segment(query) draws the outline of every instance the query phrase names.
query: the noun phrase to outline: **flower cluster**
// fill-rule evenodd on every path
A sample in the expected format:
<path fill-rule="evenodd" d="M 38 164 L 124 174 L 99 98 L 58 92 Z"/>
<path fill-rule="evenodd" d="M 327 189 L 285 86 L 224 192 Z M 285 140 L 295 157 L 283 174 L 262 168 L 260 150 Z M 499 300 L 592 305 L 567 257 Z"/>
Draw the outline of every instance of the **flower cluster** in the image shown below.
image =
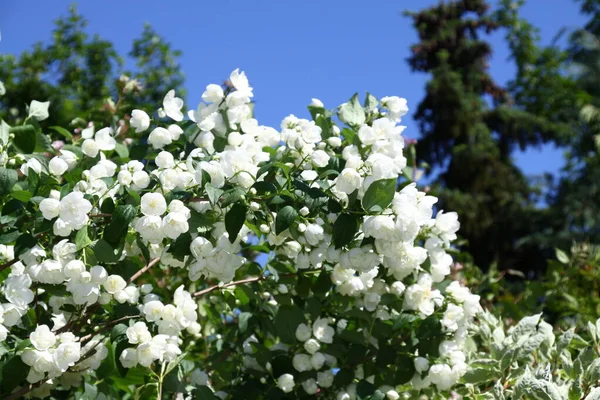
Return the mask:
<path fill-rule="evenodd" d="M 73 366 L 81 358 L 81 345 L 73 334 L 68 331 L 57 336 L 50 329 L 47 325 L 39 325 L 30 335 L 30 341 L 34 348 L 25 350 L 21 356 L 24 363 L 32 367 L 27 378 L 28 382 L 33 383 L 37 382 L 45 378 L 46 374 L 50 377 L 56 377 L 67 371 L 68 368 Z"/>
<path fill-rule="evenodd" d="M 39 390 L 71 390 L 84 375 L 118 383 L 125 369 L 157 379 L 152 384 L 144 381 L 136 396 L 154 387 L 203 398 L 189 383 L 217 391 L 222 398 L 238 398 L 272 390 L 283 396 L 317 395 L 349 400 L 379 392 L 394 400 L 403 392 L 448 391 L 466 374 L 468 363 L 465 345 L 473 318 L 480 312 L 479 298 L 457 282 L 449 282 L 452 243 L 460 226 L 456 213 L 435 210 L 437 199 L 417 189 L 416 184 L 401 178 L 412 161 L 406 152 L 401 119 L 408 111 L 405 100 L 397 97 L 374 98 L 371 94 L 361 106 L 356 96 L 332 112 L 315 98 L 309 108 L 312 120 L 291 115 L 283 119 L 278 129 L 259 124 L 252 111 L 253 92 L 245 73 L 234 70 L 225 86 L 208 84 L 198 107 L 185 113 L 183 100 L 172 90 L 165 95 L 162 106 L 152 116 L 140 108 L 130 111 L 129 130 L 122 124 L 98 129 L 90 122 L 70 144 L 34 157 L 13 156 L 12 165 L 18 165 L 25 179 L 16 178 L 6 190 L 19 207 L 4 205 L 2 218 L 15 236 L 5 240 L 0 259 L 9 260 L 10 274 L 1 280 L 0 339 L 17 348 L 16 335 L 28 332 L 32 343 L 15 353 L 29 368 L 28 382 L 44 382 Z M 115 357 L 106 358 L 108 344 Z M 230 375 L 223 366 L 240 371 Z M 13 180 L 12 170 L 1 175 Z"/>

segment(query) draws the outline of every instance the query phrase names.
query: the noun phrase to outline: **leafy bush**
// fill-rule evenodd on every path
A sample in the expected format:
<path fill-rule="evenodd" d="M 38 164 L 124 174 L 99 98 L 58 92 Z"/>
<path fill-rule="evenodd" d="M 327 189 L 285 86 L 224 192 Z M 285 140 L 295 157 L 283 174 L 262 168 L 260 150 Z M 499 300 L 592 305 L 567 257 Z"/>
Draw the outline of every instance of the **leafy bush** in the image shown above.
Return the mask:
<path fill-rule="evenodd" d="M 141 110 L 132 110 L 128 125 L 118 124 L 95 131 L 93 126 L 74 132 L 59 126 L 45 127 L 49 103 L 32 101 L 23 125 L 11 127 L 3 122 L 0 132 L 2 151 L 0 174 L 2 242 L 1 333 L 2 398 L 38 397 L 121 398 L 171 398 L 176 394 L 198 398 L 296 398 L 316 395 L 334 398 L 397 398 L 401 384 L 413 387 L 429 380 L 439 392 L 447 392 L 469 368 L 463 349 L 471 319 L 480 311 L 479 298 L 457 283 L 446 280 L 453 258 L 446 252 L 459 229 L 457 214 L 439 211 L 433 219 L 434 196 L 427 196 L 401 175 L 411 176 L 398 123 L 407 110 L 405 99 L 367 96 L 363 106 L 356 97 L 330 112 L 316 99 L 309 108 L 313 121 L 290 116 L 284 119 L 279 130 L 260 125 L 252 116 L 252 90 L 244 73 L 232 72 L 228 86 L 208 85 L 198 108 L 184 121 L 183 102 L 171 89 L 153 118 Z M 50 142 L 49 133 L 64 135 L 64 141 Z"/>
<path fill-rule="evenodd" d="M 407 112 L 406 101 L 394 96 L 378 100 L 368 93 L 362 106 L 357 95 L 331 112 L 315 99 L 309 108 L 313 120 L 287 116 L 278 130 L 258 124 L 251 113 L 253 92 L 244 73 L 234 70 L 227 86 L 208 85 L 201 104 L 184 120 L 183 101 L 170 89 L 154 117 L 141 110 L 131 110 L 129 124 L 77 131 L 45 125 L 49 103 L 32 100 L 23 125 L 10 127 L 3 121 L 0 128 L 0 225 L 0 393 L 3 398 L 125 398 L 270 399 L 322 397 L 340 400 L 460 396 L 559 398 L 570 391 L 593 398 L 597 376 L 588 359 L 596 349 L 570 331 L 556 345 L 551 327 L 537 316 L 526 318 L 505 334 L 499 320 L 482 311 L 478 298 L 451 276 L 451 245 L 460 226 L 456 213 L 433 210 L 437 199 L 418 190 L 413 182 L 414 151 L 405 151 L 400 118 Z M 51 142 L 49 133 L 63 135 L 64 141 Z M 472 323 L 479 313 L 482 323 Z"/>

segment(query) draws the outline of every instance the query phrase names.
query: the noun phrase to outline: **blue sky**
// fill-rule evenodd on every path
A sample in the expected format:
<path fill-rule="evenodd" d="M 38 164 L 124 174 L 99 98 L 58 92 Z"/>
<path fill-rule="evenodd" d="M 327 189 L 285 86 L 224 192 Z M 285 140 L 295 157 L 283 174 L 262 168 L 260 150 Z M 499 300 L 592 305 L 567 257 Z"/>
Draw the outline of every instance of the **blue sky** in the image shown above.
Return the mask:
<path fill-rule="evenodd" d="M 256 116 L 262 124 L 278 126 L 282 118 L 290 114 L 308 116 L 306 108 L 313 96 L 321 99 L 329 109 L 341 104 L 357 91 L 362 95 L 368 90 L 378 97 L 396 95 L 407 98 L 412 112 L 402 122 L 407 125 L 406 136 L 415 139 L 419 134 L 411 115 L 423 96 L 427 75 L 411 73 L 405 60 L 409 54 L 409 46 L 418 39 L 409 19 L 401 15 L 404 9 L 418 10 L 437 3 L 439 0 L 385 0 L 374 2 L 355 0 L 252 1 L 232 0 L 207 1 L 111 0 L 97 1 L 88 0 L 77 2 L 81 13 L 90 21 L 88 31 L 114 42 L 120 53 L 128 53 L 132 42 L 140 33 L 145 22 L 151 23 L 174 47 L 183 51 L 182 64 L 186 75 L 187 105 L 195 108 L 207 83 L 220 83 L 234 69 L 238 67 L 246 71 L 255 90 Z M 0 53 L 17 53 L 31 48 L 33 43 L 49 39 L 56 17 L 67 12 L 71 0 L 11 0 L 0 5 Z M 560 28 L 581 26 L 586 19 L 579 15 L 577 4 L 572 0 L 529 0 L 522 11 L 525 18 L 541 29 L 543 42 L 549 43 Z M 514 154 L 518 164 L 530 175 L 557 171 L 563 163 L 561 152 L 550 147 Z M 495 52 L 491 64 L 492 74 L 500 82 L 506 82 L 514 73 L 514 69 L 507 60 L 508 50 L 502 39 L 502 34 L 496 34 L 490 38 Z"/>

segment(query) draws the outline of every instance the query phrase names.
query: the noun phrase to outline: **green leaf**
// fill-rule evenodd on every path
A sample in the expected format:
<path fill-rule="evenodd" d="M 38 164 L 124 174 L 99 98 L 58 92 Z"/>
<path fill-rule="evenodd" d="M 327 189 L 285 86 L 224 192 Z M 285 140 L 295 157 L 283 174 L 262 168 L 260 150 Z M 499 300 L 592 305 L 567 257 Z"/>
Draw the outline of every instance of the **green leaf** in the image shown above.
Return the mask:
<path fill-rule="evenodd" d="M 221 207 L 226 207 L 243 199 L 245 195 L 245 193 L 242 189 L 236 188 L 232 190 L 225 193 L 224 193 L 221 205 Z"/>
<path fill-rule="evenodd" d="M 288 205 L 282 208 L 277 214 L 275 222 L 275 231 L 277 235 L 289 228 L 298 216 L 297 210 L 293 207 Z"/>
<path fill-rule="evenodd" d="M 479 384 L 484 383 L 490 381 L 496 381 L 500 377 L 500 373 L 497 369 L 492 367 L 486 368 L 472 368 L 467 371 L 463 377 L 463 381 L 466 383 L 475 384 Z"/>
<path fill-rule="evenodd" d="M 17 239 L 15 243 L 14 250 L 15 258 L 24 253 L 37 244 L 37 240 L 30 234 L 21 234 Z"/>
<path fill-rule="evenodd" d="M 93 251 L 96 258 L 98 262 L 103 263 L 116 263 L 118 260 L 120 256 L 116 255 L 111 245 L 107 241 L 103 239 L 99 239 L 91 243 L 90 247 Z"/>
<path fill-rule="evenodd" d="M 296 343 L 296 338 L 295 333 L 297 328 L 301 323 L 305 323 L 305 318 L 303 312 L 299 307 L 295 306 L 284 305 L 279 308 L 275 317 L 275 327 L 277 334 L 284 343 Z"/>
<path fill-rule="evenodd" d="M 244 224 L 246 218 L 247 208 L 245 204 L 241 203 L 236 203 L 230 209 L 225 216 L 225 226 L 228 233 L 230 242 L 233 243 L 237 238 L 237 236 L 241 229 Z"/>
<path fill-rule="evenodd" d="M 87 246 L 92 243 L 92 242 L 88 235 L 88 228 L 89 227 L 85 226 L 83 228 L 78 231 L 75 238 L 76 250 L 79 251 Z"/>
<path fill-rule="evenodd" d="M 359 381 L 356 387 L 356 392 L 359 398 L 360 399 L 364 399 L 372 395 L 375 391 L 375 386 L 369 382 L 365 380 L 360 380 L 362 381 Z"/>
<path fill-rule="evenodd" d="M 185 233 L 180 235 L 169 247 L 168 252 L 173 255 L 173 257 L 180 261 L 184 260 L 185 256 L 190 255 L 190 245 L 192 241 L 192 237 L 189 231 Z"/>
<path fill-rule="evenodd" d="M 431 315 L 421 322 L 421 323 L 415 332 L 415 336 L 419 341 L 417 347 L 421 356 L 429 355 L 433 357 L 438 357 L 439 353 L 439 346 L 444 338 L 442 331 L 442 326 L 437 316 Z"/>
<path fill-rule="evenodd" d="M 71 133 L 66 129 L 62 127 L 58 126 L 52 126 L 48 128 L 52 130 L 53 130 L 70 141 L 73 141 L 73 137 Z"/>
<path fill-rule="evenodd" d="M 378 104 L 378 100 L 371 94 L 367 92 L 366 97 L 364 103 L 364 107 L 367 112 L 372 112 L 377 108 Z"/>
<path fill-rule="evenodd" d="M 137 215 L 137 208 L 130 204 L 126 205 L 120 205 L 115 208 L 112 214 L 111 222 L 104 230 L 103 238 L 108 242 L 112 244 L 116 244 L 120 242 L 122 238 L 126 235 L 129 225 Z"/>
<path fill-rule="evenodd" d="M 150 255 L 149 250 L 146 244 L 144 243 L 139 235 L 137 235 L 136 238 L 136 243 L 140 249 L 145 260 L 147 264 L 150 260 Z"/>
<path fill-rule="evenodd" d="M 244 333 L 248 328 L 249 321 L 252 317 L 252 313 L 247 312 L 243 312 L 239 314 L 238 318 L 239 328 L 241 333 Z"/>
<path fill-rule="evenodd" d="M 211 389 L 207 386 L 197 386 L 192 392 L 192 397 L 193 399 L 204 400 L 215 400 L 219 399 L 219 398 L 215 396 Z"/>
<path fill-rule="evenodd" d="M 31 192 L 22 190 L 18 190 L 20 191 L 15 191 L 10 194 L 13 198 L 20 201 L 24 203 L 27 203 L 33 196 Z"/>
<path fill-rule="evenodd" d="M 21 359 L 20 355 L 14 355 L 3 365 L 2 372 L 2 386 L 5 392 L 11 392 L 15 388 L 24 382 L 29 372 L 29 368 Z"/>
<path fill-rule="evenodd" d="M 129 151 L 127 146 L 122 143 L 118 142 L 115 145 L 115 150 L 117 154 L 118 154 L 120 158 L 125 159 L 129 158 Z"/>
<path fill-rule="evenodd" d="M 396 179 L 392 178 L 393 179 L 384 179 L 373 182 L 367 190 L 362 200 L 363 209 L 368 212 L 380 212 L 390 205 L 394 197 L 396 186 Z"/>
<path fill-rule="evenodd" d="M 3 168 L 5 167 L 0 167 L 0 196 L 3 196 L 11 192 L 12 187 L 17 183 L 18 179 L 18 175 L 16 171 L 11 169 Z"/>
<path fill-rule="evenodd" d="M 365 123 L 365 112 L 359 103 L 358 98 L 358 94 L 355 94 L 349 101 L 341 106 L 338 111 L 338 115 L 340 119 L 345 123 L 351 126 L 359 126 Z"/>
<path fill-rule="evenodd" d="M 221 196 L 224 192 L 223 190 L 216 188 L 211 184 L 210 183 L 206 183 L 204 187 L 210 202 L 214 206 L 218 201 Z"/>
<path fill-rule="evenodd" d="M 355 235 L 358 230 L 359 224 L 358 219 L 353 215 L 344 213 L 344 214 L 339 215 L 333 226 L 333 240 L 336 250 L 348 244 L 353 240 Z"/>
<path fill-rule="evenodd" d="M 24 125 L 10 128 L 10 132 L 14 134 L 13 144 L 21 153 L 26 154 L 30 154 L 34 151 L 36 144 L 36 132 L 35 128 L 31 125 Z"/>

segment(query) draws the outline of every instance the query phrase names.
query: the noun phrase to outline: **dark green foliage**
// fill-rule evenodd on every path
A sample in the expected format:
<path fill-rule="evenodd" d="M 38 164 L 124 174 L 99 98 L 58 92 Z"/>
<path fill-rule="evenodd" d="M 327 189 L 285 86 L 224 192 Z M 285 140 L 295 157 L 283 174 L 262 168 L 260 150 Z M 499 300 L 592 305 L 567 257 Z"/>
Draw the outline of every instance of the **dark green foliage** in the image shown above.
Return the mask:
<path fill-rule="evenodd" d="M 511 158 L 512 151 L 518 147 L 522 149 L 550 141 L 560 141 L 565 134 L 566 126 L 514 105 L 511 94 L 494 82 L 488 70 L 488 61 L 493 51 L 483 35 L 497 31 L 504 23 L 498 16 L 488 13 L 488 2 L 481 0 L 458 0 L 444 3 L 416 13 L 409 13 L 418 32 L 420 42 L 412 47 L 412 55 L 408 61 L 413 70 L 432 74 L 426 88 L 426 96 L 419 105 L 415 117 L 420 127 L 422 138 L 417 145 L 417 156 L 434 168 L 445 168 L 435 179 L 432 192 L 440 198 L 439 209 L 457 211 L 460 216 L 461 226 L 460 235 L 467 240 L 467 248 L 477 265 L 485 269 L 496 261 L 503 268 L 513 268 L 530 271 L 543 268 L 544 259 L 536 246 L 517 246 L 518 240 L 536 232 L 541 213 L 535 208 L 535 192 L 522 172 L 514 164 Z"/>

